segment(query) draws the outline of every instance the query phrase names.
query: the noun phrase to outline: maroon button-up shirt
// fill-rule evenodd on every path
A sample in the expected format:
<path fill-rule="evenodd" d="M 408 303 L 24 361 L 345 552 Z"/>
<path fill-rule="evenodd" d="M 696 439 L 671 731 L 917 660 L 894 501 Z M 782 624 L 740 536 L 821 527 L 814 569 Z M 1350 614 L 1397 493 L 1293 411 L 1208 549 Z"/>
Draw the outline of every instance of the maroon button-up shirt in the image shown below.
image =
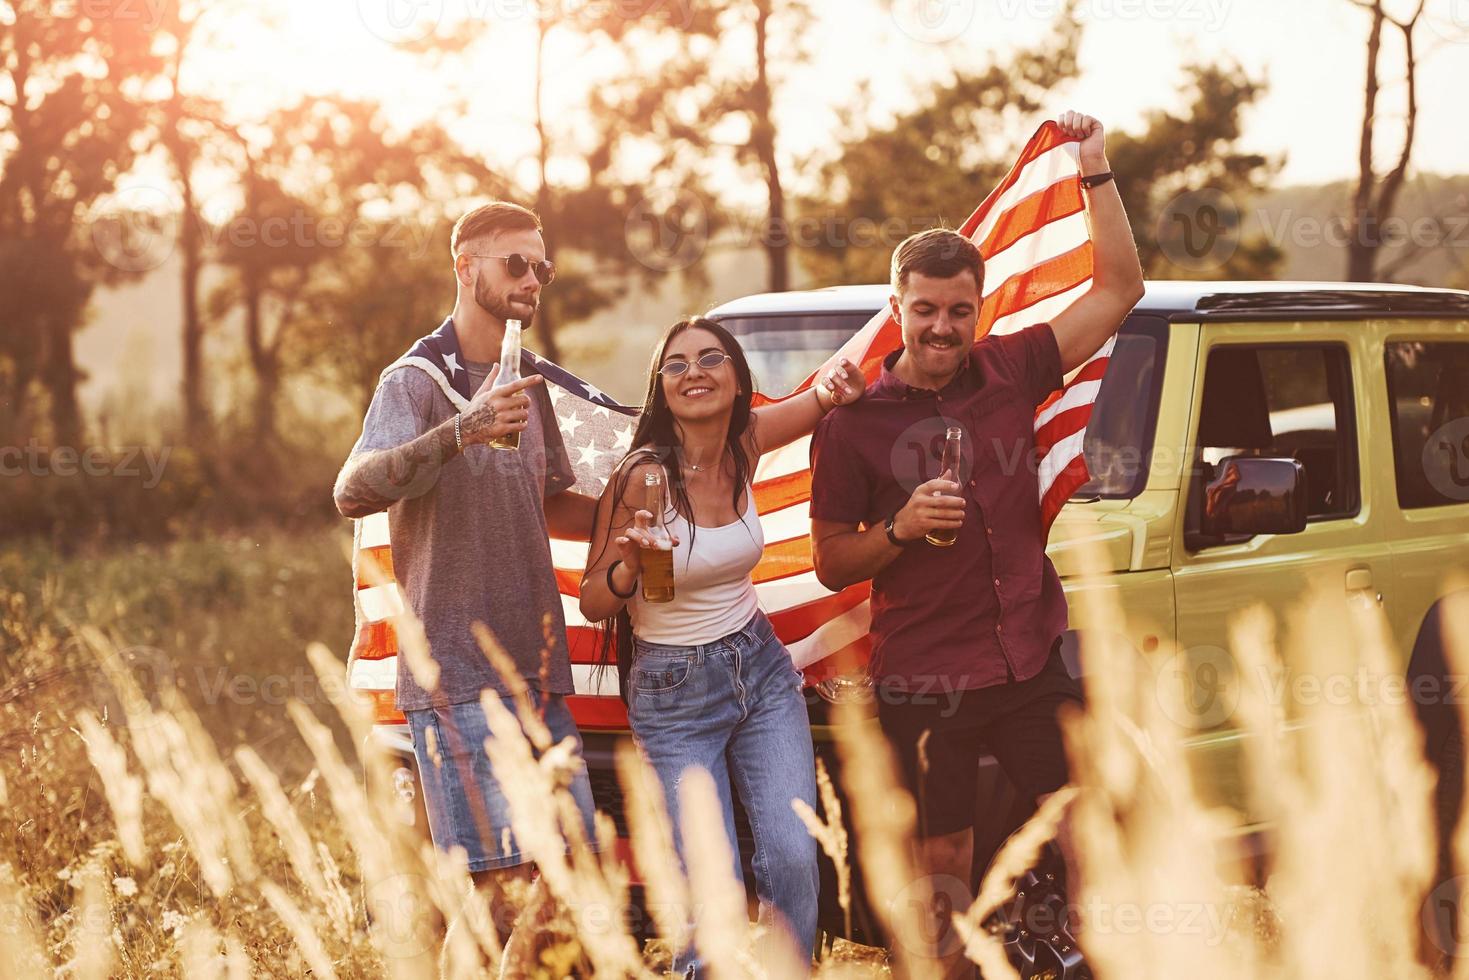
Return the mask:
<path fill-rule="evenodd" d="M 909 546 L 875 576 L 872 591 L 873 676 L 882 684 L 917 692 L 974 689 L 1032 677 L 1040 671 L 1056 638 L 1067 628 L 1067 611 L 1060 580 L 1044 549 L 1033 428 L 1035 408 L 1063 383 L 1058 346 L 1049 323 L 1003 336 L 986 336 L 973 347 L 967 366 L 941 391 L 912 388 L 890 371 L 901 351 L 886 358 L 881 377 L 860 401 L 829 413 L 818 425 L 812 443 L 812 518 L 878 527 L 903 506 L 919 484 L 938 477 L 945 429 L 957 425 L 964 433 L 964 458 L 958 475 L 968 506 L 955 545 L 940 548 L 923 541 Z"/>

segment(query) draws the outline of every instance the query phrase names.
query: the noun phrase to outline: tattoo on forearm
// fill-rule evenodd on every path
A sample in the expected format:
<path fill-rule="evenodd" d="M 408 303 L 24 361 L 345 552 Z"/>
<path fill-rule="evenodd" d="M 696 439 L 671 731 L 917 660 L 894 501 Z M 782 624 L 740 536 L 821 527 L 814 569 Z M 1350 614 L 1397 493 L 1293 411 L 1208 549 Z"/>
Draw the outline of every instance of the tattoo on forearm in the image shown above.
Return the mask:
<path fill-rule="evenodd" d="M 338 478 L 334 494 L 338 509 L 345 517 L 360 518 L 385 509 L 396 501 L 420 496 L 436 485 L 440 467 L 457 453 L 451 420 L 409 442 L 395 448 L 362 454 L 349 460 Z"/>
<path fill-rule="evenodd" d="M 495 424 L 497 419 L 497 412 L 494 406 L 487 403 L 461 415 L 461 436 L 466 443 L 473 440 L 477 440 L 486 435 Z"/>

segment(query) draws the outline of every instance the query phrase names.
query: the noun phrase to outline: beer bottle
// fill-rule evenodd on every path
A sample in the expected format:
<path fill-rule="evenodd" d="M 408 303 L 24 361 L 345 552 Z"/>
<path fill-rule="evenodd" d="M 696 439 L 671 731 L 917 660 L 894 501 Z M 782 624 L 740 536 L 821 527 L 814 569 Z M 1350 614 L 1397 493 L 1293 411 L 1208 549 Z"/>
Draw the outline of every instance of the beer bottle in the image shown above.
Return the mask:
<path fill-rule="evenodd" d="M 954 482 L 959 480 L 963 433 L 961 428 L 957 426 L 947 427 L 940 468 L 940 476 L 948 475 Z M 941 547 L 953 546 L 957 538 L 958 528 L 943 528 L 927 532 L 926 539 L 930 544 Z"/>
<path fill-rule="evenodd" d="M 653 515 L 650 533 L 655 542 L 655 547 L 640 547 L 642 594 L 644 601 L 652 603 L 671 602 L 675 596 L 673 565 L 672 540 L 665 521 L 665 508 L 661 475 L 656 472 L 649 472 L 645 477 L 646 500 L 645 509 Z"/>
<path fill-rule="evenodd" d="M 520 376 L 521 342 L 522 324 L 520 320 L 507 320 L 503 340 L 498 372 L 494 388 L 499 388 L 519 380 Z M 489 445 L 493 448 L 505 450 L 519 450 L 520 433 L 516 431 L 505 434 L 490 441 Z"/>

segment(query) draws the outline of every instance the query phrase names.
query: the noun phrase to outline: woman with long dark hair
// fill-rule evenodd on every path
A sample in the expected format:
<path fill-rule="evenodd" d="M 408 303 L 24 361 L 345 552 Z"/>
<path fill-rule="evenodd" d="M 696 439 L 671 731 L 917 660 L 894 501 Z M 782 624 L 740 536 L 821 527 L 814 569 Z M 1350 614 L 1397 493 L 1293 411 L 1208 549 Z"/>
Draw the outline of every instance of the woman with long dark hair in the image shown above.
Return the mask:
<path fill-rule="evenodd" d="M 625 679 L 632 732 L 662 783 L 680 849 L 678 786 L 685 770 L 696 765 L 710 772 L 718 789 L 728 840 L 736 848 L 733 800 L 736 791 L 749 817 L 755 846 L 752 864 L 762 923 L 785 927 L 808 962 L 815 943 L 818 877 L 815 843 L 791 807 L 794 798 L 816 807 L 813 751 L 800 674 L 759 606 L 750 576 L 765 544 L 750 482 L 759 456 L 811 432 L 825 411 L 861 397 L 865 379 L 845 358 L 824 373 L 808 394 L 752 409 L 753 380 L 737 339 L 715 321 L 697 318 L 678 321 L 666 332 L 656 350 L 632 449 L 618 468 L 600 500 L 587 573 L 581 583 L 581 610 L 589 621 L 613 621 L 606 634 Z M 646 602 L 640 593 L 641 548 L 655 546 L 644 488 L 650 472 L 667 488 L 664 520 L 673 539 L 674 599 L 666 602 Z M 698 975 L 700 965 L 692 949 L 680 952 L 674 967 L 681 975 Z"/>

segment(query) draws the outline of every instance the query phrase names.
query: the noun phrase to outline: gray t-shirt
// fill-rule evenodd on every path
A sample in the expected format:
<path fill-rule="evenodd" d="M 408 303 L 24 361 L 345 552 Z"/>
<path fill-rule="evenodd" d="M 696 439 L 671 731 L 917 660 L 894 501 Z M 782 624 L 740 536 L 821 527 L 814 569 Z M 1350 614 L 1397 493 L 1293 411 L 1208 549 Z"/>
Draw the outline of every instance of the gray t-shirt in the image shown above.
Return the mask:
<path fill-rule="evenodd" d="M 513 659 L 522 677 L 537 683 L 544 649 L 549 646 L 548 693 L 573 693 L 561 598 L 554 575 L 543 500 L 573 485 L 573 473 L 545 386 L 532 386 L 530 424 L 522 433 L 518 453 L 472 444 L 435 473 L 423 473 L 420 494 L 398 501 L 387 510 L 395 576 L 407 603 L 424 624 L 433 658 L 440 665 L 439 696 L 449 705 L 477 700 L 485 688 L 508 692 L 476 643 L 469 626 L 476 621 L 486 624 Z M 454 415 L 454 407 L 435 381 L 420 369 L 406 365 L 386 376 L 376 391 L 353 453 L 392 448 L 410 441 Z M 416 683 L 404 660 L 400 659 L 396 691 L 399 709 L 416 710 L 431 707 L 431 695 Z M 470 391 L 476 390 L 490 366 L 475 364 Z"/>

